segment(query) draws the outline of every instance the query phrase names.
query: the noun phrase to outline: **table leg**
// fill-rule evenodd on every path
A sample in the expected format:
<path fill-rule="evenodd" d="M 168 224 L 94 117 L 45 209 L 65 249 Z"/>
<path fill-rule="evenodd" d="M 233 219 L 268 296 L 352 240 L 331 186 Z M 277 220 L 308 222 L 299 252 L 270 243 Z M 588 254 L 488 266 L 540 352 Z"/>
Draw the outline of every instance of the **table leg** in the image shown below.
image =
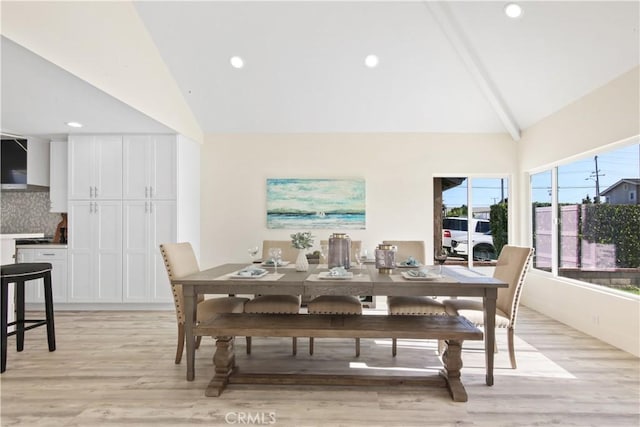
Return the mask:
<path fill-rule="evenodd" d="M 462 340 L 445 340 L 445 348 L 442 354 L 442 360 L 444 367 L 440 374 L 444 377 L 447 383 L 447 386 L 454 401 L 459 402 L 466 402 L 468 398 L 466 391 L 460 379 L 461 375 L 460 371 L 463 365 L 461 353 L 462 349 Z"/>
<path fill-rule="evenodd" d="M 186 358 L 187 368 L 186 379 L 189 381 L 193 381 L 195 377 L 195 346 L 194 327 L 196 320 L 196 309 L 197 305 L 196 296 L 193 286 L 182 284 L 183 290 L 185 317 L 185 323 L 184 327 L 185 331 L 186 349 Z"/>
<path fill-rule="evenodd" d="M 495 338 L 495 319 L 496 311 L 497 289 L 487 289 L 484 298 L 484 319 L 485 349 L 486 371 L 486 385 L 492 386 L 494 382 L 493 374 L 494 364 Z"/>

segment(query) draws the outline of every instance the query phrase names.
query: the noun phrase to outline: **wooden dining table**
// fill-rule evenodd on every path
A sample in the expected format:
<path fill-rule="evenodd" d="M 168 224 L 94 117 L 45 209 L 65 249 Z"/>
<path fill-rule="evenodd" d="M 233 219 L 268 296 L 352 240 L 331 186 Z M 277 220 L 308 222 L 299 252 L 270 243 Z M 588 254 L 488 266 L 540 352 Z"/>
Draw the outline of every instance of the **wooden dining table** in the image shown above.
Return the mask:
<path fill-rule="evenodd" d="M 349 280 L 317 280 L 317 273 L 327 270 L 320 265 L 310 265 L 308 272 L 299 272 L 291 267 L 278 267 L 276 275 L 273 268 L 266 268 L 270 273 L 260 278 L 236 278 L 229 275 L 246 267 L 246 264 L 224 264 L 183 277 L 173 279 L 171 283 L 182 285 L 186 318 L 185 325 L 187 373 L 185 378 L 191 382 L 195 377 L 195 351 L 196 307 L 198 294 L 242 294 L 315 296 L 326 295 L 383 296 L 410 296 L 481 297 L 484 305 L 484 336 L 486 371 L 486 384 L 491 387 L 494 382 L 493 373 L 494 361 L 496 300 L 498 289 L 509 286 L 504 282 L 461 266 L 444 266 L 442 272 L 442 277 L 436 280 L 405 280 L 400 273 L 405 269 L 396 269 L 391 274 L 381 273 L 372 265 L 365 265 L 363 273 L 354 268 L 354 277 Z"/>

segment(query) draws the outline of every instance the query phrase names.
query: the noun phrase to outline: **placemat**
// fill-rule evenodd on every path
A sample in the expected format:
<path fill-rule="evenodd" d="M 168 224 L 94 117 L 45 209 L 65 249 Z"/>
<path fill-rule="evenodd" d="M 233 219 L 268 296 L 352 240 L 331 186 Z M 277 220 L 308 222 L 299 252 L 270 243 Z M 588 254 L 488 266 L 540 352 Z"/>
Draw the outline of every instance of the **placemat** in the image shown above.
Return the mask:
<path fill-rule="evenodd" d="M 445 276 L 436 279 L 430 278 L 425 278 L 405 279 L 402 275 L 398 274 L 393 274 L 389 276 L 391 277 L 392 281 L 397 282 L 404 282 L 402 283 L 413 282 L 433 283 L 442 282 L 451 282 L 452 278 Z"/>
<path fill-rule="evenodd" d="M 347 282 L 351 283 L 356 282 L 371 282 L 371 277 L 365 273 L 363 276 L 358 276 L 356 272 L 351 279 L 335 279 L 332 281 L 339 282 Z M 333 279 L 323 279 L 319 278 L 317 273 L 309 275 L 306 280 L 314 282 L 331 282 Z"/>
<path fill-rule="evenodd" d="M 280 273 L 277 274 L 271 273 L 259 278 L 254 278 L 249 276 L 241 278 L 233 278 L 229 275 L 236 273 L 234 272 L 227 274 L 218 277 L 212 280 L 219 281 L 245 281 L 243 280 L 252 281 L 271 281 L 278 280 L 284 276 L 284 274 Z"/>

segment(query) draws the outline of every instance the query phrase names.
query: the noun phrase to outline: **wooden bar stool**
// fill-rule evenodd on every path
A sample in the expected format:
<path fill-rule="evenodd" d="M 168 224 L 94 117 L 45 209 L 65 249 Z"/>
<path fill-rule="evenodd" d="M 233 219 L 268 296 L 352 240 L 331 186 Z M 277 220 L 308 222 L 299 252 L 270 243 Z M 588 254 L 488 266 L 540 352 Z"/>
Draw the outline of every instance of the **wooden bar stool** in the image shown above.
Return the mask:
<path fill-rule="evenodd" d="M 1 368 L 0 372 L 4 372 L 6 368 L 7 350 L 7 337 L 17 335 L 17 351 L 22 352 L 24 344 L 24 335 L 25 331 L 41 326 L 46 325 L 49 351 L 55 351 L 55 336 L 52 291 L 51 276 L 52 265 L 48 263 L 20 263 L 0 266 L 1 286 L 1 341 L 2 345 L 1 356 Z M 25 319 L 24 300 L 25 288 L 25 282 L 37 279 L 44 279 L 45 305 L 46 319 Z M 8 290 L 10 282 L 15 284 L 16 320 L 8 324 Z M 8 327 L 15 325 L 16 329 L 8 334 Z"/>

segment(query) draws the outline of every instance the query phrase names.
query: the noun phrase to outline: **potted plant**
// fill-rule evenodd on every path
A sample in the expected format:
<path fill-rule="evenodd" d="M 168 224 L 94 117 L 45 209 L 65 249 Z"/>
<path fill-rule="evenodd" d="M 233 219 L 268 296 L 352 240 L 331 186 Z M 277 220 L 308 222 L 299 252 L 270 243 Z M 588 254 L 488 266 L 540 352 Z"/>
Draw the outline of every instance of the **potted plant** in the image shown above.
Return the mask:
<path fill-rule="evenodd" d="M 308 261 L 306 257 L 305 250 L 312 247 L 314 242 L 313 235 L 309 232 L 300 232 L 291 234 L 292 244 L 293 247 L 299 250 L 299 252 L 296 261 L 296 271 L 308 271 L 309 265 Z"/>

